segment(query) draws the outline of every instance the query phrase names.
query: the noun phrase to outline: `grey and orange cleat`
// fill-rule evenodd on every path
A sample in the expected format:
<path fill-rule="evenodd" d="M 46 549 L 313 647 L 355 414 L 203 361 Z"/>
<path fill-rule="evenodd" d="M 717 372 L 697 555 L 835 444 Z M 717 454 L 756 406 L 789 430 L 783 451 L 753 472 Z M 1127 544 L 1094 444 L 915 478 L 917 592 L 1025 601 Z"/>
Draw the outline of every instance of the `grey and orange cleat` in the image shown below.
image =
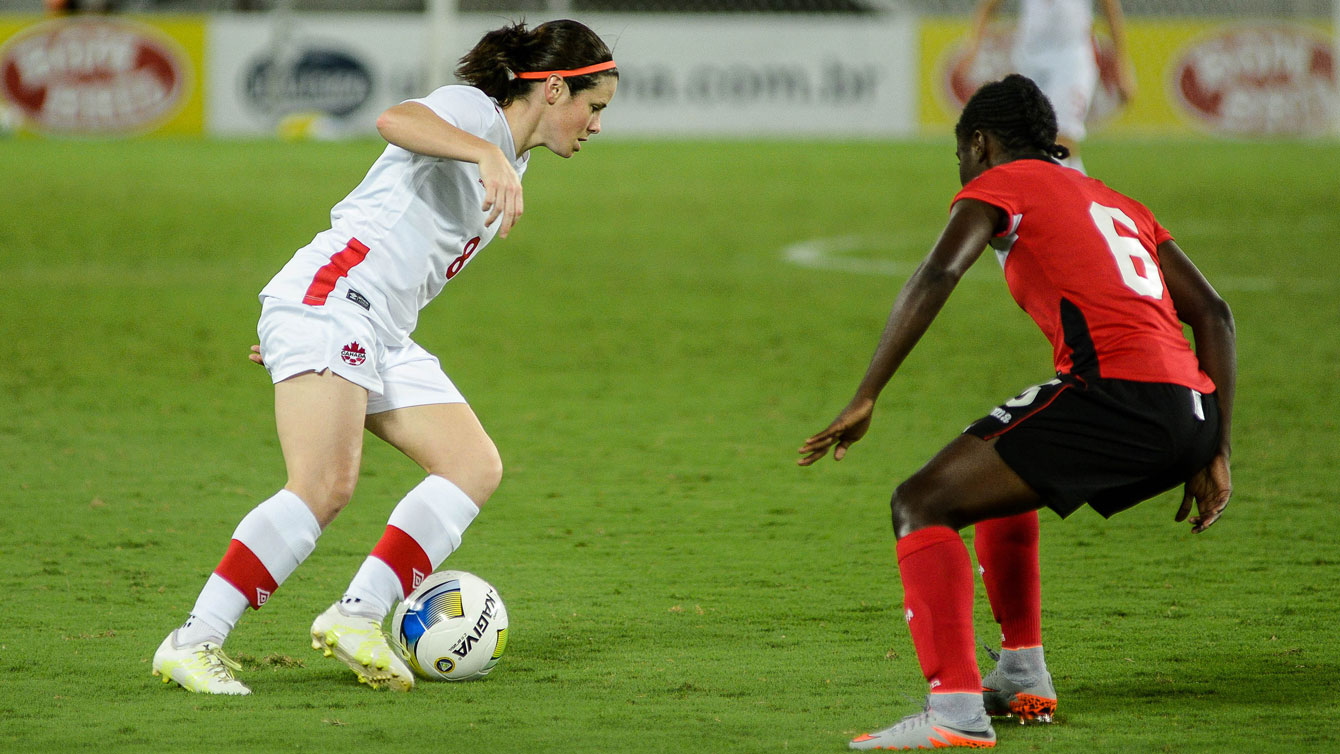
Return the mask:
<path fill-rule="evenodd" d="M 988 720 L 985 730 L 966 730 L 948 723 L 932 710 L 927 709 L 917 714 L 909 716 L 891 727 L 857 737 L 849 742 L 849 748 L 859 750 L 902 750 L 944 748 L 993 748 L 996 743 L 995 733 Z"/>
<path fill-rule="evenodd" d="M 343 662 L 357 674 L 360 683 L 364 683 L 375 689 L 385 686 L 395 690 L 408 691 L 414 686 L 414 678 L 408 666 L 393 650 L 379 622 L 367 617 L 346 614 L 337 602 L 316 618 L 311 628 L 312 647 Z"/>
<path fill-rule="evenodd" d="M 164 683 L 174 682 L 191 692 L 230 695 L 248 695 L 252 691 L 234 676 L 233 672 L 241 669 L 241 665 L 227 657 L 218 644 L 208 641 L 195 644 L 178 646 L 175 641 L 175 630 L 163 640 L 155 653 L 152 666 L 152 675 L 161 676 Z"/>
<path fill-rule="evenodd" d="M 1051 723 L 1057 708 L 1057 695 L 1049 672 L 1043 671 L 1039 675 L 1011 680 L 998 666 L 983 679 L 983 700 L 987 714 L 996 717 L 1016 716 L 1022 725 L 1030 722 Z"/>

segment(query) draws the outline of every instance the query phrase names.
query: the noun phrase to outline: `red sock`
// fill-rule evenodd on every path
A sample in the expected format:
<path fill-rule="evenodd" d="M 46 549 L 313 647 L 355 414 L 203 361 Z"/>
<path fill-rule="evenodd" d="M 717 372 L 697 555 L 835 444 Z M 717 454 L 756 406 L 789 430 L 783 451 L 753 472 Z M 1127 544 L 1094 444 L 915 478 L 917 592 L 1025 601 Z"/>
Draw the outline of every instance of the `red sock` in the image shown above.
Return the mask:
<path fill-rule="evenodd" d="M 975 527 L 974 547 L 994 616 L 1002 631 L 1002 647 L 1008 650 L 1041 646 L 1041 608 L 1039 554 L 1039 523 L 1037 511 L 980 522 Z"/>
<path fill-rule="evenodd" d="M 430 559 L 418 541 L 398 527 L 388 525 L 383 535 L 371 553 L 371 556 L 377 558 L 390 567 L 400 581 L 404 596 L 408 596 L 433 569 Z"/>
<path fill-rule="evenodd" d="M 244 595 L 253 609 L 260 609 L 278 587 L 277 582 L 260 558 L 244 543 L 236 539 L 232 539 L 228 549 L 214 572 Z"/>
<path fill-rule="evenodd" d="M 966 547 L 957 532 L 948 527 L 934 526 L 912 532 L 897 541 L 898 562 L 905 593 L 905 614 L 920 664 L 933 693 L 980 693 L 982 686 L 975 656 L 972 619 L 973 582 L 971 562 Z"/>

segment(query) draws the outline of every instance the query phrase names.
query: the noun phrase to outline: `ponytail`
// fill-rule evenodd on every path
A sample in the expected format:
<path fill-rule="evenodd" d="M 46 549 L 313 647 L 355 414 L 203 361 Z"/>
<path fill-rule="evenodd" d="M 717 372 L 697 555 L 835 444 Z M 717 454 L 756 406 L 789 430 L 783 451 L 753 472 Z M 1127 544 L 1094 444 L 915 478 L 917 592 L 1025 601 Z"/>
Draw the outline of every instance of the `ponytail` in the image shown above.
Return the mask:
<path fill-rule="evenodd" d="M 518 22 L 489 32 L 460 60 L 455 72 L 460 80 L 481 90 L 505 107 L 517 98 L 524 97 L 540 80 L 517 78 L 517 74 L 540 71 L 569 71 L 612 60 L 613 56 L 607 45 L 590 29 L 578 21 L 558 20 L 541 24 L 528 30 L 524 22 Z M 571 93 L 593 87 L 601 76 L 618 76 L 617 69 L 612 68 L 589 74 L 565 77 Z"/>
<path fill-rule="evenodd" d="M 1011 74 L 1002 80 L 984 85 L 971 97 L 965 106 L 955 129 L 956 137 L 963 142 L 976 130 L 994 133 L 1005 148 L 1013 154 L 1032 154 L 1041 153 L 1058 160 L 1065 160 L 1070 154 L 1068 148 L 1057 143 L 1058 129 L 1056 115 L 1051 103 L 1032 80 L 1019 74 Z"/>

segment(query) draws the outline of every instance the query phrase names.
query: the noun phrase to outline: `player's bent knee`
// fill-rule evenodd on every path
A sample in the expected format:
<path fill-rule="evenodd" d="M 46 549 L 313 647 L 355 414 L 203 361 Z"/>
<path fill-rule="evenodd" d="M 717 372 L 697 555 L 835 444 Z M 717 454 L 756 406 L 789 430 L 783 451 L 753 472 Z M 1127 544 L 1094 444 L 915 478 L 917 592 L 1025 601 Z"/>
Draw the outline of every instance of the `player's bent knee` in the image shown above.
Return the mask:
<path fill-rule="evenodd" d="M 896 536 L 900 538 L 914 531 L 931 526 L 948 526 L 955 529 L 960 528 L 953 519 L 952 512 L 933 486 L 927 482 L 923 475 L 915 475 L 897 487 L 890 501 L 892 523 Z"/>
<path fill-rule="evenodd" d="M 478 505 L 482 506 L 500 485 L 503 473 L 503 467 L 501 458 L 496 448 L 490 445 L 491 452 L 485 454 L 475 474 L 475 484 L 479 497 L 473 498 Z"/>
<path fill-rule="evenodd" d="M 356 472 L 332 472 L 315 480 L 291 480 L 286 487 L 292 491 L 307 504 L 322 527 L 328 524 L 345 508 L 352 498 L 358 477 Z"/>
<path fill-rule="evenodd" d="M 482 507 L 500 485 L 503 472 L 502 460 L 496 448 L 491 441 L 486 440 L 467 451 L 462 451 L 448 455 L 439 463 L 432 464 L 428 470 L 433 474 L 446 478 L 458 487 L 478 506 Z"/>

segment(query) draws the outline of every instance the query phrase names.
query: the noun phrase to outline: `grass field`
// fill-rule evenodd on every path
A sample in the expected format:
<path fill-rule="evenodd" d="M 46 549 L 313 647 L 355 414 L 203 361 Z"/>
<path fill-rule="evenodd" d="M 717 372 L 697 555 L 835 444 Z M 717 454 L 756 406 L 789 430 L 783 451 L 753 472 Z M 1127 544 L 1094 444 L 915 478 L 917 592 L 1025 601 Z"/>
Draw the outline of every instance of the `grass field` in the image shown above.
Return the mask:
<path fill-rule="evenodd" d="M 359 492 L 310 557 L 263 610 L 245 617 L 229 641 L 254 696 L 208 699 L 158 684 L 148 671 L 155 646 L 185 616 L 238 520 L 283 483 L 266 375 L 244 357 L 255 336 L 256 291 L 327 219 L 328 208 L 358 181 L 379 150 L 378 144 L 0 141 L 0 341 L 9 355 L 0 376 L 7 412 L 0 437 L 0 751 L 248 751 L 697 752 L 844 751 L 846 738 L 914 711 L 925 691 L 904 623 L 886 501 L 893 486 L 990 406 L 1049 376 L 1050 352 L 985 255 L 884 396 L 872 433 L 840 464 L 797 469 L 793 451 L 838 412 L 861 375 L 902 277 L 936 238 L 957 181 L 949 139 L 929 144 L 650 144 L 599 140 L 569 164 L 537 153 L 527 179 L 527 213 L 510 240 L 495 243 L 426 311 L 417 334 L 466 394 L 504 454 L 504 483 L 448 564 L 489 578 L 505 597 L 513 623 L 507 656 L 488 680 L 464 685 L 422 684 L 407 696 L 372 692 L 306 646 L 309 621 L 338 595 L 381 531 L 392 504 L 422 476 L 411 463 L 370 439 Z M 1086 508 L 1065 522 L 1043 512 L 1044 639 L 1062 701 L 1057 726 L 997 726 L 1002 751 L 1320 751 L 1340 749 L 1340 650 L 1335 642 L 1340 582 L 1336 481 L 1340 467 L 1340 285 L 1335 272 L 1340 144 L 1093 141 L 1084 155 L 1091 172 L 1148 203 L 1235 308 L 1241 368 L 1234 456 L 1236 498 L 1222 521 L 1202 536 L 1174 523 L 1172 493 L 1105 522 Z M 787 261 L 786 250 L 807 242 L 820 252 L 810 268 Z M 979 588 L 977 627 L 984 640 L 996 635 Z"/>

